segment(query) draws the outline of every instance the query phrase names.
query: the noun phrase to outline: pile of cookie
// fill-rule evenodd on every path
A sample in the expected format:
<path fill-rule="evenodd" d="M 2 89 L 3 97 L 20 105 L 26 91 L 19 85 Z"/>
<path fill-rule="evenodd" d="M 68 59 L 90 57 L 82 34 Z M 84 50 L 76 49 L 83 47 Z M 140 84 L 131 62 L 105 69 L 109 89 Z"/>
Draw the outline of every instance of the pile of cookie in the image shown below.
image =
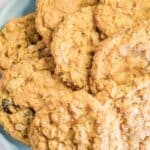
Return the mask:
<path fill-rule="evenodd" d="M 150 0 L 46 0 L 36 0 L 36 12 L 20 18 L 15 19 L 6 24 L 0 32 L 0 124 L 12 137 L 32 147 L 33 150 L 150 150 L 150 19 Z"/>

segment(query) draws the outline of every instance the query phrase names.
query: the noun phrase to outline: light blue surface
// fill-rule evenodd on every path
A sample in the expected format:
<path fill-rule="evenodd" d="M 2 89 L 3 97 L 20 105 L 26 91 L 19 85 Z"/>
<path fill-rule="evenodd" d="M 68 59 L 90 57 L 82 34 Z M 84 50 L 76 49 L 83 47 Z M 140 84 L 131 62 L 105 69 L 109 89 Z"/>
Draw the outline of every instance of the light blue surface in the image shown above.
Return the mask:
<path fill-rule="evenodd" d="M 34 10 L 34 6 L 35 0 L 8 0 L 8 3 L 4 9 L 3 7 L 0 11 L 0 28 L 7 22 L 11 19 L 17 17 L 21 16 L 33 11 Z"/>
<path fill-rule="evenodd" d="M 34 3 L 35 5 L 35 0 L 8 0 L 9 4 L 4 8 L 0 9 L 0 28 L 7 22 L 11 19 L 17 17 L 22 16 L 33 11 L 34 11 L 35 8 Z M 4 132 L 2 128 L 0 128 L 0 150 L 31 150 L 28 147 L 12 139 L 8 134 Z"/>

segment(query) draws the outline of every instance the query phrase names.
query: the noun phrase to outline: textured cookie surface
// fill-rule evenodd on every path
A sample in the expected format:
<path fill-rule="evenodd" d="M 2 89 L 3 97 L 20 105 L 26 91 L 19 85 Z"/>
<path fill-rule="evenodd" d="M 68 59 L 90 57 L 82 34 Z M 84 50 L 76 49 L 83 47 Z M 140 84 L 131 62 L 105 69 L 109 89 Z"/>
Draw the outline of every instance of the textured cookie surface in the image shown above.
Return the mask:
<path fill-rule="evenodd" d="M 49 49 L 46 48 L 38 34 L 36 33 L 34 21 L 34 14 L 32 14 L 12 21 L 3 28 L 0 33 L 0 123 L 4 128 L 11 136 L 24 143 L 29 144 L 28 137 L 28 131 L 29 125 L 35 113 L 44 103 L 48 98 L 60 96 L 59 93 L 63 94 L 65 92 L 59 92 L 57 91 L 66 88 L 58 82 L 52 79 L 50 72 L 54 67 L 52 58 L 49 53 Z"/>
<path fill-rule="evenodd" d="M 50 39 L 51 41 L 51 36 L 52 32 L 54 29 L 64 18 L 66 16 L 69 14 L 76 12 L 79 9 L 84 6 L 96 4 L 97 2 L 97 0 L 38 0 L 37 3 L 37 10 L 36 25 L 37 29 L 40 34 L 44 39 L 44 40 L 49 46 Z"/>
<path fill-rule="evenodd" d="M 121 122 L 122 136 L 126 144 L 126 149 L 135 150 L 149 150 L 150 148 L 150 80 L 147 82 L 143 83 L 135 89 L 131 91 L 127 94 L 127 96 L 121 98 L 117 101 L 116 105 L 118 109 L 120 114 L 121 114 L 120 119 L 121 117 Z"/>
<path fill-rule="evenodd" d="M 111 109 L 105 109 L 109 106 L 103 106 L 99 103 L 97 99 L 93 98 L 92 96 L 88 94 L 84 91 L 78 91 L 70 95 L 66 95 L 57 101 L 50 101 L 48 105 L 44 106 L 36 115 L 31 125 L 29 137 L 31 142 L 32 148 L 35 150 L 51 150 L 49 149 L 58 150 L 58 149 L 67 150 L 79 149 L 86 150 L 90 149 L 97 150 L 101 149 L 110 150 L 117 150 L 115 149 L 122 150 L 123 148 L 123 144 L 120 132 L 119 121 L 117 120 L 115 112 Z"/>
<path fill-rule="evenodd" d="M 53 55 L 55 62 L 56 65 L 55 72 L 61 79 L 61 80 L 74 89 L 86 88 L 87 90 L 88 85 L 88 81 L 89 69 L 91 66 L 91 62 L 93 54 L 96 49 L 96 46 L 99 44 L 100 38 L 95 26 L 93 19 L 93 8 L 95 8 L 90 6 L 88 7 L 82 8 L 81 10 L 73 14 L 66 17 L 64 21 L 60 24 L 53 34 L 53 38 L 51 46 L 52 55 Z"/>
<path fill-rule="evenodd" d="M 92 67 L 90 83 L 91 83 L 91 89 L 93 93 L 98 95 L 99 99 L 100 99 L 105 97 L 107 101 L 107 98 L 115 100 L 120 97 L 127 93 L 142 82 L 150 79 L 150 62 L 149 64 L 150 58 L 150 28 L 149 21 L 141 26 L 134 29 L 128 30 L 125 34 L 123 33 L 119 35 L 114 36 L 111 38 L 109 38 L 100 44 L 99 49 L 94 58 Z"/>
<path fill-rule="evenodd" d="M 95 17 L 96 23 L 99 29 L 105 33 L 106 35 L 110 36 L 123 30 L 136 25 L 144 20 L 150 19 L 150 1 L 148 0 L 117 0 L 119 1 L 113 0 L 103 0 L 100 2 L 102 3 L 98 5 L 95 11 Z"/>

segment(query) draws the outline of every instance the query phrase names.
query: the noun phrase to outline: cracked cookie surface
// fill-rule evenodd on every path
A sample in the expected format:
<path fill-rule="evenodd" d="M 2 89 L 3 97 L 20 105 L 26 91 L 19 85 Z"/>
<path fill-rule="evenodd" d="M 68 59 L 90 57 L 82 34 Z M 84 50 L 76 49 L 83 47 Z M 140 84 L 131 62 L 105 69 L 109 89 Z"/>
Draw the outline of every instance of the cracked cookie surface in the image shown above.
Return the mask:
<path fill-rule="evenodd" d="M 139 23 L 140 23 L 145 20 L 150 19 L 150 1 L 148 0 L 137 0 L 139 1 L 133 0 L 102 0 L 95 10 L 95 17 L 96 23 L 99 29 L 104 32 L 107 36 L 111 36 L 121 31 L 134 26 Z"/>
<path fill-rule="evenodd" d="M 40 36 L 36 32 L 34 21 L 35 21 L 35 16 L 36 15 L 33 14 L 14 20 L 10 22 L 4 26 L 0 33 L 0 123 L 3 127 L 11 136 L 20 141 L 24 143 L 29 144 L 28 131 L 30 123 L 34 116 L 36 111 L 50 98 L 56 98 L 63 94 L 69 90 L 63 86 L 60 82 L 54 80 L 51 76 L 50 70 L 51 72 L 54 67 L 52 57 L 49 52 L 49 49 L 46 48 L 42 41 Z"/>
<path fill-rule="evenodd" d="M 69 14 L 76 12 L 76 11 L 85 6 L 92 5 L 97 3 L 97 0 L 38 0 L 37 3 L 37 9 L 36 26 L 39 33 L 44 39 L 44 40 L 47 44 L 49 46 L 51 40 L 51 36 L 52 32 L 53 31 L 55 27 L 57 27 L 60 22 L 62 22 L 66 15 L 67 16 Z"/>
<path fill-rule="evenodd" d="M 80 90 L 69 95 L 62 96 L 60 100 L 55 101 L 51 101 L 40 110 L 36 115 L 31 125 L 29 137 L 30 137 L 31 145 L 34 150 L 48 150 L 52 149 L 55 150 L 59 149 L 66 150 L 80 149 L 85 150 L 92 149 L 97 150 L 101 149 L 110 150 L 108 149 L 114 150 L 118 149 L 119 150 L 123 150 L 123 142 L 121 138 L 121 134 L 119 125 L 119 121 L 116 117 L 116 114 L 111 107 L 106 105 L 102 106 L 99 101 L 84 91 Z"/>
<path fill-rule="evenodd" d="M 121 129 L 122 137 L 124 140 L 126 144 L 125 145 L 125 149 L 132 150 L 148 150 L 150 147 L 150 80 L 144 83 L 143 83 L 136 88 L 131 91 L 125 96 L 121 98 L 117 101 L 116 106 L 118 109 L 120 115 L 121 121 Z"/>
<path fill-rule="evenodd" d="M 101 100 L 102 97 L 104 101 L 104 96 L 106 101 L 110 99 L 114 101 L 120 97 L 127 94 L 129 91 L 138 86 L 141 82 L 146 81 L 150 79 L 150 26 L 149 22 L 147 22 L 136 28 L 128 30 L 127 32 L 120 34 L 114 36 L 105 40 L 105 41 L 101 42 L 97 52 L 96 53 L 93 60 L 93 63 L 91 71 L 90 83 L 92 92 Z"/>
<path fill-rule="evenodd" d="M 101 34 L 102 33 L 97 32 L 97 30 L 94 23 L 93 16 L 93 11 L 94 7 L 89 6 L 89 7 L 82 8 L 81 10 L 71 15 L 68 15 L 64 20 L 53 33 L 53 39 L 51 45 L 51 50 L 56 66 L 55 70 L 55 74 L 59 76 L 62 81 L 68 86 L 69 86 L 74 89 L 81 89 L 83 88 L 88 89 L 88 80 L 89 70 L 91 66 L 92 56 L 93 58 L 93 53 L 95 52 L 96 48 L 99 44 L 100 39 L 102 39 Z"/>

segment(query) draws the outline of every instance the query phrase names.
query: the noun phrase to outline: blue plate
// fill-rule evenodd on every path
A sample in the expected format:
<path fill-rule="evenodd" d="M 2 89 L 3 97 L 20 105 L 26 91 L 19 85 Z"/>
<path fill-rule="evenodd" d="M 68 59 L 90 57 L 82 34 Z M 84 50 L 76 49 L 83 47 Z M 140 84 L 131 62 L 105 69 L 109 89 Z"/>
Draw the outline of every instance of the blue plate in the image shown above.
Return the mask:
<path fill-rule="evenodd" d="M 35 9 L 35 0 L 7 0 L 8 2 L 8 3 L 5 7 L 0 9 L 0 28 L 6 23 L 10 20 L 14 18 L 22 16 L 34 11 Z M 0 150 L 30 150 L 30 148 L 14 140 L 1 128 L 0 129 Z"/>

